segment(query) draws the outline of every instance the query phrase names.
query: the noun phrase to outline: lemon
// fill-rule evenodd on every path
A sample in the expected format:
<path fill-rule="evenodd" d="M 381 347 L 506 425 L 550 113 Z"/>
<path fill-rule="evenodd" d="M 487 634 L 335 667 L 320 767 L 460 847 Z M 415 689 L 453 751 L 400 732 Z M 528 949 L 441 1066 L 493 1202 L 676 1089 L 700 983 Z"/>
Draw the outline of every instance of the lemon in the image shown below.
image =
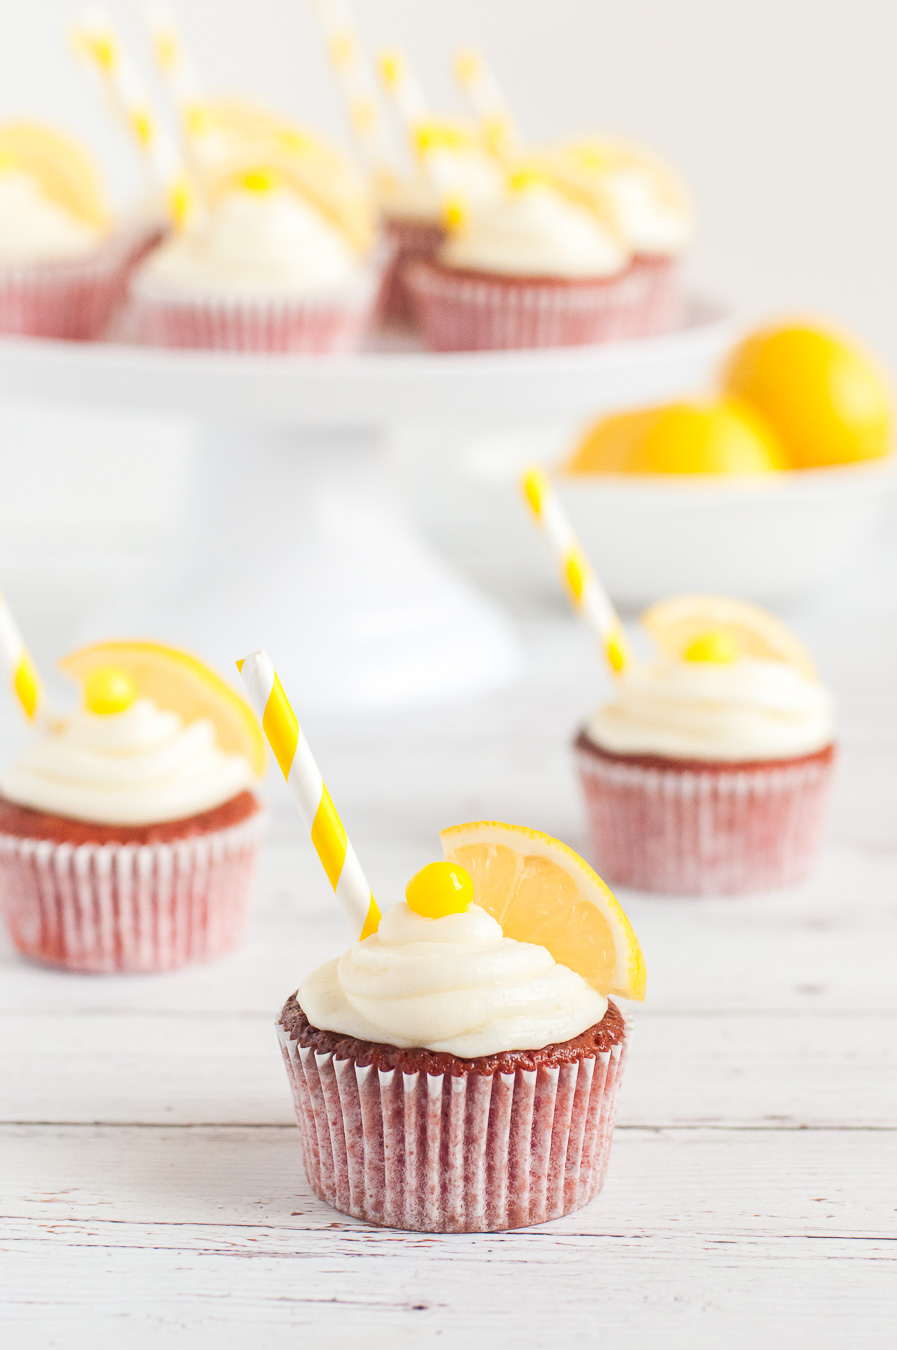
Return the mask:
<path fill-rule="evenodd" d="M 794 324 L 763 327 L 742 341 L 729 356 L 723 375 L 726 390 L 753 405 L 778 434 L 792 466 L 802 468 L 840 464 L 880 457 L 891 449 L 893 407 L 891 387 L 871 357 L 859 345 L 825 329 Z"/>
<path fill-rule="evenodd" d="M 0 126 L 0 166 L 28 173 L 38 181 L 47 197 L 86 223 L 99 229 L 106 228 L 109 223 L 109 214 L 98 168 L 89 153 L 74 139 L 54 128 L 34 123 L 21 122 Z"/>
<path fill-rule="evenodd" d="M 644 999 L 646 977 L 644 960 L 637 938 L 621 907 L 601 878 L 569 847 L 547 835 L 528 828 L 496 822 L 481 822 L 452 826 L 439 833 L 447 860 L 462 867 L 472 878 L 474 902 L 493 916 L 501 925 L 505 936 L 545 946 L 556 961 L 579 973 L 597 991 L 636 1000 Z"/>
<path fill-rule="evenodd" d="M 109 679 L 110 668 L 119 680 L 130 679 L 141 697 L 152 699 L 161 708 L 177 712 L 187 723 L 203 718 L 209 718 L 214 724 L 219 745 L 225 752 L 246 755 L 258 777 L 264 773 L 266 757 L 264 736 L 256 716 L 244 699 L 215 672 L 195 657 L 179 649 L 148 642 L 120 640 L 100 643 L 81 648 L 63 658 L 59 664 L 61 670 L 89 691 Z"/>
<path fill-rule="evenodd" d="M 704 403 L 678 403 L 612 415 L 601 420 L 589 430 L 564 468 L 567 473 L 700 474 L 758 474 L 786 468 L 786 457 L 775 433 L 749 406 L 728 398 Z"/>
<path fill-rule="evenodd" d="M 649 608 L 641 617 L 641 624 L 663 652 L 679 658 L 705 660 L 729 659 L 732 653 L 781 662 L 795 666 L 810 679 L 818 678 L 811 657 L 803 646 L 779 620 L 759 606 L 744 600 L 707 595 L 684 595 L 665 600 Z"/>

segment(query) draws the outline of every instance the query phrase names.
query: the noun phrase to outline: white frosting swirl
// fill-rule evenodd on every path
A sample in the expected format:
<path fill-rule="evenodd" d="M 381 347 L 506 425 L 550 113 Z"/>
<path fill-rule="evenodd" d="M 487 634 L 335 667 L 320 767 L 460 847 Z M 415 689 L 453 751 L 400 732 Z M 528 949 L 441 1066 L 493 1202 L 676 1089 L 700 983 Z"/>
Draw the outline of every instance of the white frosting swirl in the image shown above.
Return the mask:
<path fill-rule="evenodd" d="M 834 706 L 831 696 L 820 684 L 789 663 L 742 656 L 732 663 L 692 662 L 663 655 L 647 665 L 635 664 L 616 687 L 614 698 L 596 712 L 586 733 L 598 747 L 619 754 L 645 754 L 676 758 L 737 762 L 795 757 L 821 750 L 833 741 Z"/>
<path fill-rule="evenodd" d="M 103 238 L 102 232 L 79 218 L 46 195 L 37 179 L 29 173 L 14 169 L 0 170 L 0 265 L 21 265 L 77 259 L 95 252 Z"/>
<path fill-rule="evenodd" d="M 440 252 L 440 259 L 447 265 L 502 274 L 538 277 L 578 278 L 604 278 L 622 273 L 629 259 L 619 240 L 588 210 L 567 200 L 561 193 L 548 185 L 535 184 L 509 192 L 502 200 L 473 212 L 469 225 L 450 236 Z"/>
<path fill-rule="evenodd" d="M 685 250 L 693 235 L 693 225 L 688 212 L 661 192 L 655 175 L 634 166 L 609 171 L 603 181 L 621 231 L 634 253 L 649 256 L 676 256 Z"/>
<path fill-rule="evenodd" d="M 242 190 L 227 193 L 199 225 L 165 242 L 147 259 L 140 271 L 140 281 L 184 292 L 209 292 L 237 295 L 275 295 L 323 296 L 351 291 L 366 271 L 345 236 L 308 202 L 290 188 L 276 188 L 261 192 Z"/>
<path fill-rule="evenodd" d="M 544 947 L 504 937 L 500 924 L 475 904 L 468 911 L 433 920 L 421 917 L 401 902 L 384 914 L 377 933 L 316 970 L 300 987 L 297 998 L 311 1024 L 321 1029 L 400 1047 L 421 1047 L 471 1058 L 513 1050 L 533 1050 L 572 1039 L 603 1018 L 608 1001 L 566 966 L 558 964 Z"/>
<path fill-rule="evenodd" d="M 77 820 L 112 825 L 146 825 L 181 819 L 210 810 L 250 787 L 254 775 L 247 757 L 223 752 L 217 744 L 213 722 L 203 718 L 185 726 L 178 714 L 160 709 L 149 699 L 139 699 L 127 710 L 110 716 L 83 711 L 76 713 L 58 730 L 33 745 L 0 776 L 0 794 L 22 805 Z"/>

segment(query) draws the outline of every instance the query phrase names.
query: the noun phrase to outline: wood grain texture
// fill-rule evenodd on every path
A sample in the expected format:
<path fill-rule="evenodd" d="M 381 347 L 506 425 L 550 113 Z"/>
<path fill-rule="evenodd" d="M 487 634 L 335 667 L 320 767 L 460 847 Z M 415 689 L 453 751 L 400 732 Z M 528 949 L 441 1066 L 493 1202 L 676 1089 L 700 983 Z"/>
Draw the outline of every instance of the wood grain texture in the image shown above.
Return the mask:
<path fill-rule="evenodd" d="M 843 706 L 841 763 L 825 857 L 816 877 L 790 893 L 715 902 L 622 896 L 647 953 L 649 1003 L 637 1013 L 608 1185 L 593 1206 L 556 1223 L 508 1234 L 443 1238 L 366 1228 L 323 1206 L 308 1189 L 272 1023 L 306 970 L 345 946 L 350 938 L 280 784 L 270 782 L 271 832 L 257 889 L 250 940 L 242 952 L 206 969 L 142 978 L 68 976 L 27 966 L 0 945 L 0 1340 L 18 1350 L 141 1350 L 163 1344 L 199 1350 L 448 1346 L 452 1350 L 660 1344 L 667 1350 L 754 1350 L 763 1343 L 816 1350 L 891 1350 L 897 1291 L 897 726 L 895 601 L 875 589 L 839 600 L 804 626 Z M 436 853 L 439 826 L 489 815 L 533 825 L 584 846 L 583 814 L 566 744 L 596 694 L 599 666 L 586 638 L 560 613 L 529 612 L 523 625 L 530 665 L 521 686 L 473 706 L 307 725 L 351 837 L 382 903 L 401 896 L 406 878 Z"/>

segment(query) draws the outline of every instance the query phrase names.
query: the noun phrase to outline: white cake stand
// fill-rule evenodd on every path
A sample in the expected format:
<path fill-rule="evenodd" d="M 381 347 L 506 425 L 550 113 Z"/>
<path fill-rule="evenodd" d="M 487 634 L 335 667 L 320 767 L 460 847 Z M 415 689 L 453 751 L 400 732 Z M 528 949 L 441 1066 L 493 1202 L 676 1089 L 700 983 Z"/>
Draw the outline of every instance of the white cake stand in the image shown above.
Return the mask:
<path fill-rule="evenodd" d="M 393 345 L 342 358 L 255 357 L 144 348 L 114 343 L 77 344 L 17 339 L 0 339 L 0 391 L 39 401 L 189 414 L 200 423 L 200 448 L 190 525 L 171 577 L 147 606 L 133 602 L 115 620 L 119 632 L 148 633 L 193 648 L 223 668 L 255 647 L 265 646 L 301 705 L 341 710 L 466 696 L 499 687 L 513 676 L 517 662 L 516 640 L 507 617 L 428 549 L 402 511 L 384 470 L 383 432 L 402 423 L 523 426 L 671 397 L 704 386 L 731 335 L 731 323 L 719 309 L 695 302 L 681 331 L 659 338 L 564 350 L 441 355 Z"/>

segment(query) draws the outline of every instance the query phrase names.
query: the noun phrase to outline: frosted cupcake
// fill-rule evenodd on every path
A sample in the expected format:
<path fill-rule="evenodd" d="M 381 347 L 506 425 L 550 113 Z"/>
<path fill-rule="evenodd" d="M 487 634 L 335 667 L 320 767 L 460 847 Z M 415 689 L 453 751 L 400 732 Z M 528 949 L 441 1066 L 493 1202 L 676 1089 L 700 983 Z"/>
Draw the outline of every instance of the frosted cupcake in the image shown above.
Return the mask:
<path fill-rule="evenodd" d="M 239 181 L 222 192 L 199 223 L 166 241 L 146 259 L 131 281 L 132 321 L 142 341 L 166 346 L 223 349 L 236 351 L 326 353 L 352 351 L 366 330 L 377 297 L 380 279 L 378 264 L 370 252 L 362 254 L 349 236 L 279 171 L 257 170 L 241 174 Z"/>
<path fill-rule="evenodd" d="M 602 219 L 610 215 L 632 254 L 633 274 L 639 285 L 639 303 L 630 310 L 632 324 L 631 337 L 671 331 L 682 321 L 682 260 L 693 239 L 694 227 L 693 209 L 687 190 L 677 174 L 657 157 L 637 146 L 613 139 L 595 137 L 571 142 L 558 151 L 559 168 L 569 188 L 580 186 Z"/>
<path fill-rule="evenodd" d="M 84 683 L 84 707 L 69 718 L 52 724 L 0 777 L 0 901 L 14 945 L 26 958 L 83 972 L 160 971 L 218 957 L 238 945 L 245 927 L 249 888 L 263 819 L 253 788 L 263 762 L 263 747 L 251 712 L 216 675 L 184 653 L 148 644 L 118 643 L 74 653 L 62 666 Z"/>
<path fill-rule="evenodd" d="M 487 1231 L 537 1223 L 570 1212 L 588 1202 L 600 1188 L 606 1172 L 630 1029 L 610 995 L 643 999 L 646 975 L 640 949 L 624 913 L 598 876 L 566 846 L 535 831 L 491 822 L 453 827 L 441 833 L 447 860 L 424 868 L 407 886 L 406 899 L 385 912 L 377 932 L 309 975 L 283 1008 L 278 1028 L 294 1099 L 308 1180 L 318 1195 L 334 1207 L 371 1223 L 423 1231 Z"/>
<path fill-rule="evenodd" d="M 498 200 L 504 195 L 505 175 L 499 164 L 470 138 L 451 134 L 452 129 L 441 124 L 427 124 L 417 129 L 416 146 L 418 154 L 413 171 L 407 174 L 385 173 L 378 175 L 374 193 L 383 221 L 385 236 L 393 248 L 384 291 L 384 319 L 407 322 L 414 318 L 414 307 L 405 280 L 406 268 L 417 260 L 433 260 L 446 241 L 445 197 L 469 203 L 474 209 Z M 421 158 L 433 154 L 439 156 L 440 190 Z"/>
<path fill-rule="evenodd" d="M 0 332 L 47 338 L 90 339 L 103 335 L 121 294 L 129 256 L 124 240 L 114 232 L 95 163 L 78 143 L 51 128 L 22 123 L 0 126 Z"/>
<path fill-rule="evenodd" d="M 667 601 L 648 611 L 641 620 L 658 649 L 650 662 L 630 662 L 618 680 L 612 699 L 598 710 L 576 740 L 576 751 L 589 814 L 593 862 L 612 883 L 652 891 L 697 895 L 734 894 L 778 887 L 803 879 L 817 858 L 835 753 L 833 700 L 819 681 L 808 654 L 786 628 L 758 607 L 730 599 L 686 596 Z"/>
<path fill-rule="evenodd" d="M 434 350 L 490 350 L 506 348 L 552 347 L 602 342 L 622 335 L 629 323 L 627 312 L 633 300 L 626 247 L 610 225 L 603 225 L 589 209 L 571 201 L 541 177 L 527 173 L 514 177 L 506 194 L 497 203 L 472 210 L 454 229 L 434 260 L 411 263 L 405 273 L 424 335 Z"/>

